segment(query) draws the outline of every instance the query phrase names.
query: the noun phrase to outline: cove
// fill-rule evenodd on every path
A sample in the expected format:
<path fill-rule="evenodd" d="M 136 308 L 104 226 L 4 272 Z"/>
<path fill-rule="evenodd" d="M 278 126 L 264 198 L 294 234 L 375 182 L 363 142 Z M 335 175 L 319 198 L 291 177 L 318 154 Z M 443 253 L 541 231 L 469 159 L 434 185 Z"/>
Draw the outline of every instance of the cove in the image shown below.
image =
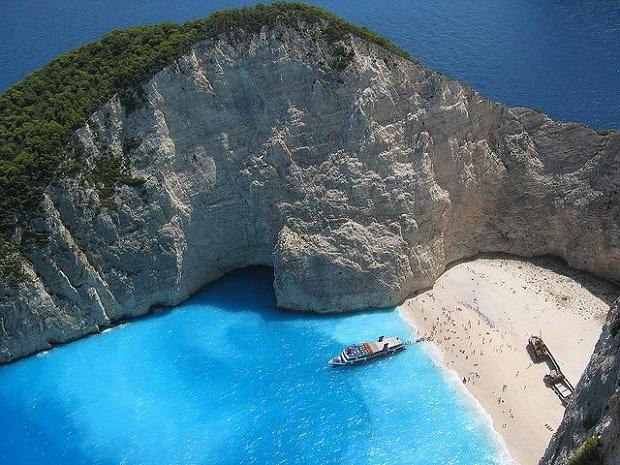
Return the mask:
<path fill-rule="evenodd" d="M 0 464 L 104 464 L 338 464 L 469 465 L 500 464 L 507 460 L 490 424 L 421 345 L 410 345 L 404 353 L 368 365 L 339 369 L 328 366 L 327 360 L 346 344 L 392 334 L 408 341 L 416 337 L 395 310 L 319 317 L 276 310 L 271 270 L 259 268 L 233 272 L 174 310 L 154 315 L 0 368 Z"/>

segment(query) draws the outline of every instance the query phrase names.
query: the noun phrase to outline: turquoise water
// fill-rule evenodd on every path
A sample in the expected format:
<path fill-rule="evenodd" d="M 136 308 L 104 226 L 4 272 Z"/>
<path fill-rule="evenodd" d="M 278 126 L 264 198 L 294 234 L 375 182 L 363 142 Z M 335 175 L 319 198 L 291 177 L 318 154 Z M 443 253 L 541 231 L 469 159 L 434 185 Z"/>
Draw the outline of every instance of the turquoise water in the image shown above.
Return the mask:
<path fill-rule="evenodd" d="M 391 39 L 428 65 L 468 83 L 488 97 L 507 104 L 539 108 L 557 119 L 582 122 L 596 128 L 620 127 L 620 0 L 308 0 L 360 24 L 366 25 Z M 110 30 L 134 25 L 168 21 L 178 22 L 205 16 L 219 9 L 256 4 L 253 0 L 0 0 L 0 91 L 56 56 L 74 47 L 96 39 Z"/>
<path fill-rule="evenodd" d="M 331 368 L 326 361 L 346 344 L 385 335 L 397 335 L 406 340 L 415 337 L 396 310 L 320 318 L 276 311 L 270 271 L 255 269 L 232 273 L 175 310 L 136 321 L 0 369 L 0 463 L 14 465 L 71 464 L 211 464 L 324 464 L 477 465 L 501 463 L 499 446 L 484 417 L 474 412 L 471 402 L 433 361 L 418 344 L 389 359 L 354 368 Z"/>

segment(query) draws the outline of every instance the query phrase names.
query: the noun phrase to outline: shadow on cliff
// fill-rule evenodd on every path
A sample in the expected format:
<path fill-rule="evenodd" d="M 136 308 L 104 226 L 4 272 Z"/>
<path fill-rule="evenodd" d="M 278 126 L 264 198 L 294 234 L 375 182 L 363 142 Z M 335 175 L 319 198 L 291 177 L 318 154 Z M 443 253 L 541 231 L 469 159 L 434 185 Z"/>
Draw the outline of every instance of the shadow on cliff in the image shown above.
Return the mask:
<path fill-rule="evenodd" d="M 155 318 L 179 307 L 189 305 L 194 305 L 218 308 L 227 311 L 237 312 L 242 311 L 254 311 L 265 321 L 276 321 L 315 318 L 346 318 L 352 314 L 384 312 L 388 313 L 394 311 L 395 307 L 376 309 L 369 309 L 365 311 L 326 313 L 293 311 L 277 307 L 277 303 L 273 286 L 274 276 L 272 267 L 263 266 L 253 266 L 229 272 L 217 280 L 210 283 L 187 300 L 177 306 L 154 309 L 152 314 L 147 315 L 143 318 Z"/>
<path fill-rule="evenodd" d="M 446 267 L 446 271 L 460 264 L 471 262 L 480 258 L 512 260 L 516 262 L 525 261 L 567 277 L 578 283 L 592 294 L 610 306 L 620 294 L 620 283 L 615 283 L 595 276 L 588 272 L 575 269 L 570 267 L 565 260 L 559 257 L 551 255 L 546 255 L 531 257 L 526 257 L 518 256 L 502 253 L 482 253 L 474 256 L 465 258 L 452 262 Z"/>

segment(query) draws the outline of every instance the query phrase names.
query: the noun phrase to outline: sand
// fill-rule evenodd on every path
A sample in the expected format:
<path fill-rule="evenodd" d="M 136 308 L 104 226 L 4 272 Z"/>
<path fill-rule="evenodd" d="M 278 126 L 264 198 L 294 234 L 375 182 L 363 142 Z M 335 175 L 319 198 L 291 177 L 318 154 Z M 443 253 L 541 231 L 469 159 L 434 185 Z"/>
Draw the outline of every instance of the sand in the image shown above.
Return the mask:
<path fill-rule="evenodd" d="M 456 371 L 467 388 L 491 416 L 496 430 L 501 434 L 513 459 L 522 465 L 536 465 L 542 455 L 554 431 L 561 421 L 565 409 L 556 394 L 544 384 L 543 377 L 549 370 L 545 363 L 534 364 L 526 349 L 529 335 L 540 335 L 554 355 L 564 373 L 573 384 L 577 383 L 589 360 L 600 334 L 609 305 L 620 293 L 619 288 L 586 274 L 569 269 L 553 259 L 538 259 L 527 261 L 503 256 L 483 258 L 455 265 L 442 275 L 433 288 L 406 301 L 401 308 L 402 314 L 416 326 L 419 337 L 428 339 L 424 344 L 435 344 L 444 365 Z"/>

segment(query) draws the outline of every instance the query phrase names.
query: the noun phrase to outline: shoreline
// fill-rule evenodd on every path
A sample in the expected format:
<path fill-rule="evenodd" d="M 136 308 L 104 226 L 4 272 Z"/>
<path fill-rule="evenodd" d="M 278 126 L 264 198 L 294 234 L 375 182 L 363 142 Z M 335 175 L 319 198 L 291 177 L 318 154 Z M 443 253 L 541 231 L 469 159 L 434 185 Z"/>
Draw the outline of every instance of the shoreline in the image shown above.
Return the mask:
<path fill-rule="evenodd" d="M 522 465 L 536 465 L 564 414 L 564 408 L 553 392 L 544 385 L 542 378 L 548 369 L 545 363 L 533 363 L 525 348 L 529 334 L 541 334 L 557 358 L 568 379 L 576 385 L 589 360 L 601 330 L 609 306 L 607 302 L 620 293 L 620 288 L 584 273 L 572 270 L 552 259 L 527 260 L 510 257 L 484 257 L 456 264 L 442 275 L 432 288 L 414 296 L 398 307 L 400 315 L 424 341 L 420 342 L 449 377 L 468 394 L 489 418 L 492 428 L 500 437 L 514 463 Z"/>
<path fill-rule="evenodd" d="M 497 448 L 498 452 L 498 463 L 502 465 L 519 465 L 511 455 L 505 440 L 498 430 L 495 426 L 493 418 L 482 404 L 462 382 L 460 377 L 456 370 L 447 366 L 442 352 L 438 347 L 425 341 L 417 342 L 421 347 L 429 356 L 433 362 L 441 372 L 447 383 L 453 386 L 455 390 L 461 394 L 471 410 L 475 415 L 484 420 L 489 429 L 491 444 Z M 417 338 L 419 331 L 412 320 L 406 316 L 401 306 L 396 308 L 400 316 L 413 332 Z"/>

